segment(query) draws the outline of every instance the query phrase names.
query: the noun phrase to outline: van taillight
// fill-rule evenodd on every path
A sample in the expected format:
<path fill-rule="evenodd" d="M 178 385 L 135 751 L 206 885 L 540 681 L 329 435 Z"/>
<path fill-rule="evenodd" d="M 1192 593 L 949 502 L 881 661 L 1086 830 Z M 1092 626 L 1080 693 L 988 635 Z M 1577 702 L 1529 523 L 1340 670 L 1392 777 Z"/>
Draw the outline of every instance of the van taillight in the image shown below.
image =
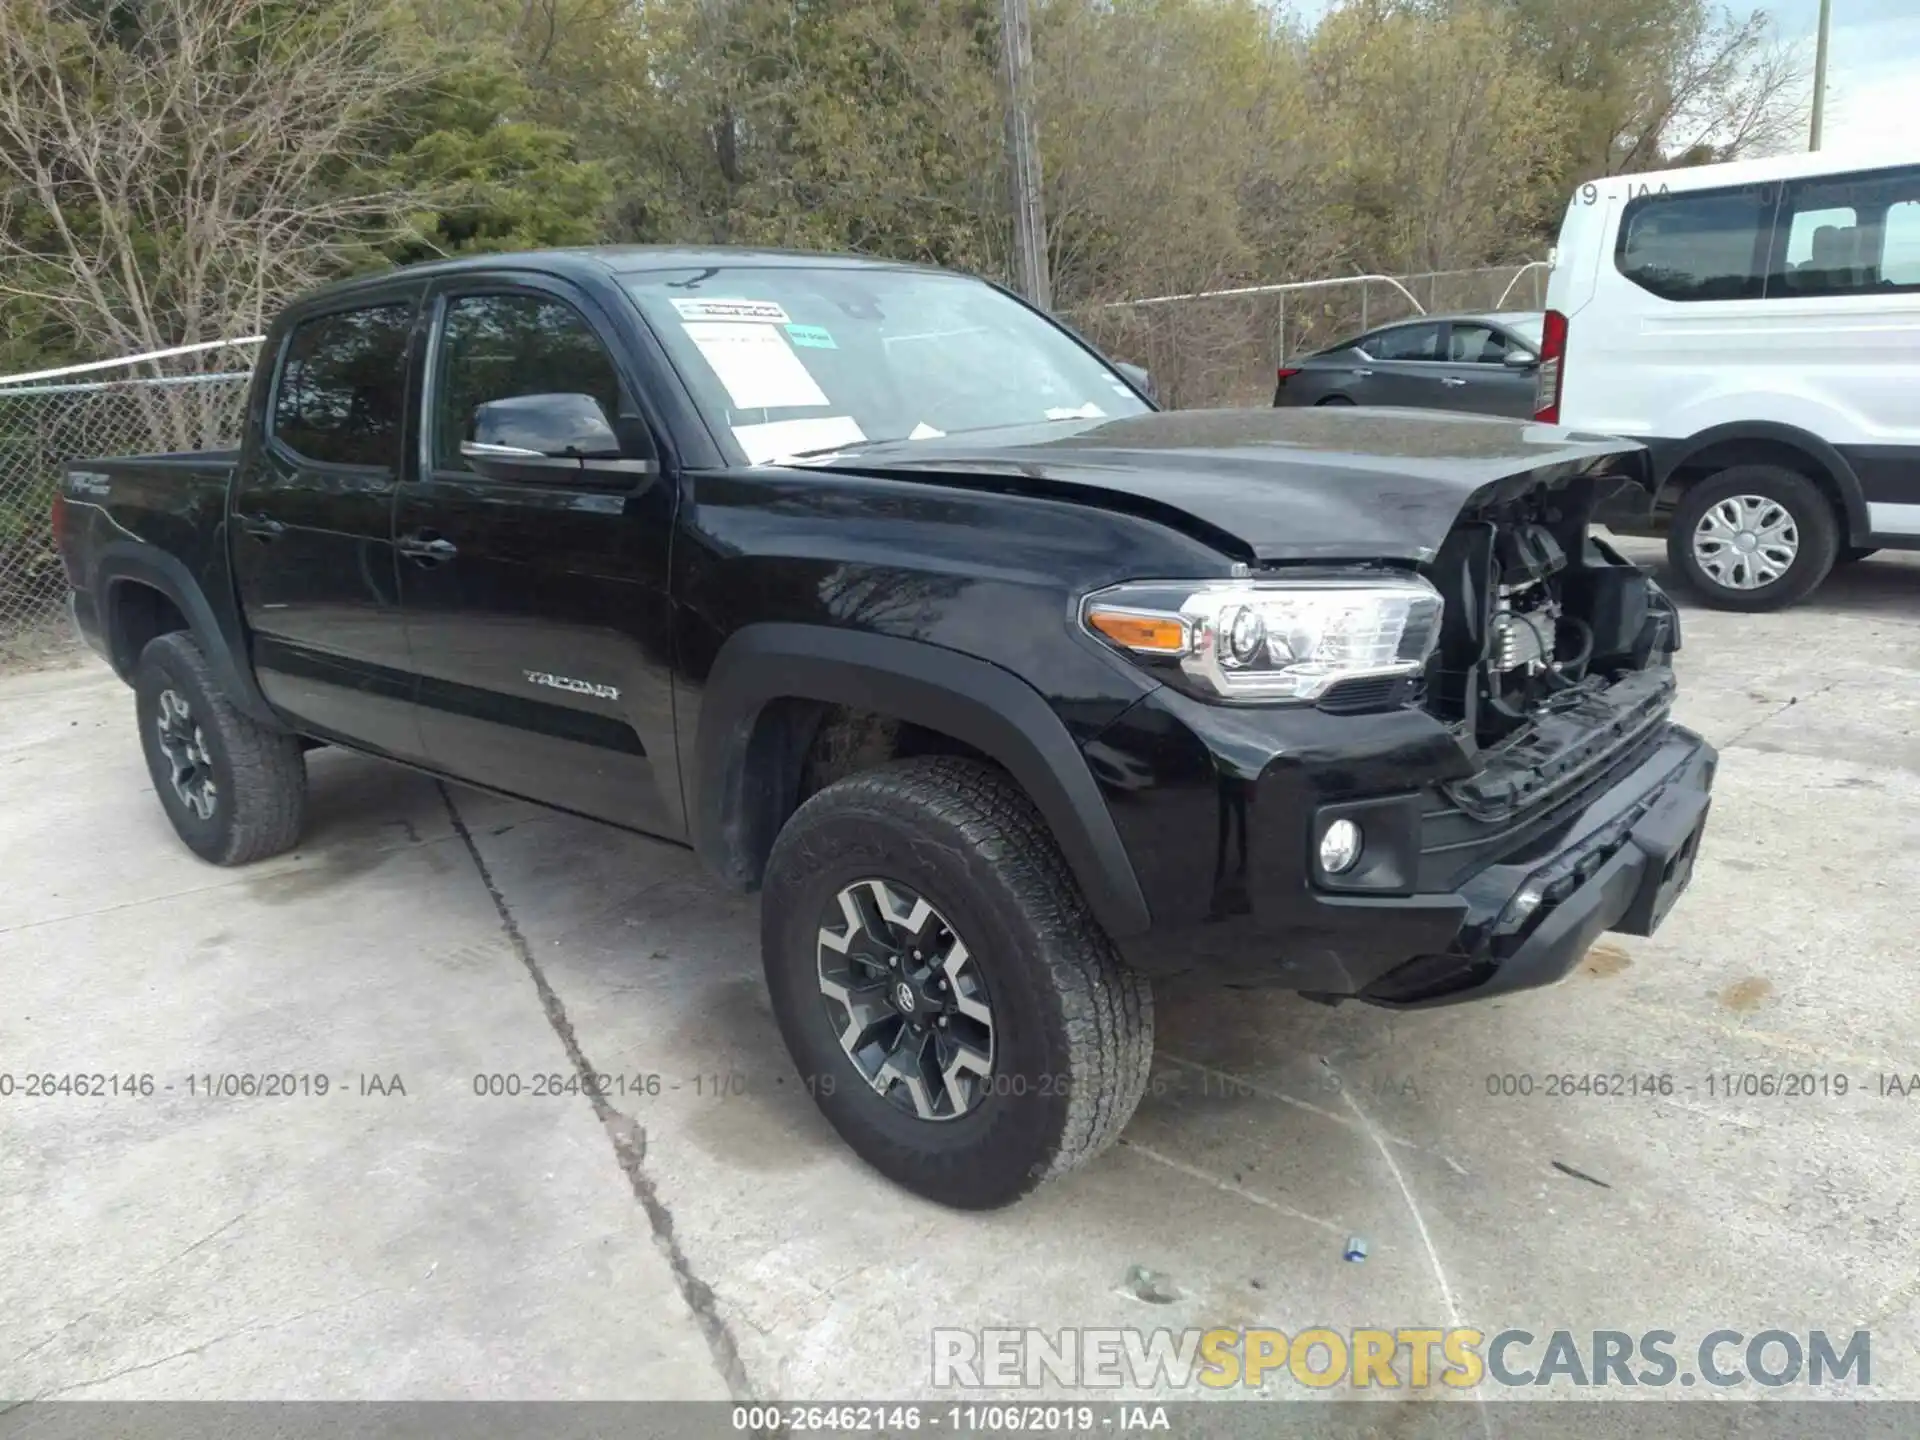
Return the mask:
<path fill-rule="evenodd" d="M 56 550 L 63 552 L 64 548 L 67 514 L 64 492 L 56 489 L 53 495 L 50 512 L 50 527 Z"/>
<path fill-rule="evenodd" d="M 1568 332 L 1568 318 L 1564 313 L 1549 309 L 1544 316 L 1541 357 L 1537 372 L 1534 420 L 1559 424 L 1564 375 L 1564 365 Z"/>

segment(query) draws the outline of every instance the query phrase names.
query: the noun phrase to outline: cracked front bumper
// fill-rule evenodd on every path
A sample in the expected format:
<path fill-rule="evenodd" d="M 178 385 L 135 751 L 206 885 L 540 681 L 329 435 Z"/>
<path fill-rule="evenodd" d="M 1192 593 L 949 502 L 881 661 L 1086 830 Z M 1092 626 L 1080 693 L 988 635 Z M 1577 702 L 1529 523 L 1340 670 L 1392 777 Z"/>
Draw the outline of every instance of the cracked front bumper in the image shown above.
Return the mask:
<path fill-rule="evenodd" d="M 1374 1003 L 1405 1008 L 1461 1002 L 1553 983 L 1572 971 L 1600 935 L 1608 931 L 1641 936 L 1652 934 L 1690 882 L 1708 815 L 1717 753 L 1705 741 L 1676 725 L 1661 746 L 1610 792 L 1624 803 L 1612 815 L 1588 815 L 1593 823 L 1545 861 L 1488 866 L 1466 888 L 1470 908 L 1454 944 L 1444 952 L 1416 957 L 1373 980 L 1358 996 Z"/>

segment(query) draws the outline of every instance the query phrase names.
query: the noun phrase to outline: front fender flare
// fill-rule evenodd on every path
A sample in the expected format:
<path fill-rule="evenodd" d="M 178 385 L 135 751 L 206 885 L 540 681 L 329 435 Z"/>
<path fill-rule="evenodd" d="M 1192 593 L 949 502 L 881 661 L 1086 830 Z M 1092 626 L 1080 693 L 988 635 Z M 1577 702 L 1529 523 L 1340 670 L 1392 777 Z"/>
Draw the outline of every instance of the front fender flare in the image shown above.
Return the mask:
<path fill-rule="evenodd" d="M 699 717 L 690 810 L 694 847 L 714 872 L 743 887 L 757 886 L 772 836 L 761 832 L 756 817 L 762 813 L 749 760 L 750 745 L 761 711 L 772 701 L 791 697 L 881 713 L 958 739 L 1001 765 L 1034 801 L 1101 925 L 1115 938 L 1143 933 L 1151 922 L 1147 904 L 1100 789 L 1066 726 L 1036 690 L 1006 669 L 924 642 L 810 625 L 769 623 L 744 627 L 723 645 L 706 683 Z"/>

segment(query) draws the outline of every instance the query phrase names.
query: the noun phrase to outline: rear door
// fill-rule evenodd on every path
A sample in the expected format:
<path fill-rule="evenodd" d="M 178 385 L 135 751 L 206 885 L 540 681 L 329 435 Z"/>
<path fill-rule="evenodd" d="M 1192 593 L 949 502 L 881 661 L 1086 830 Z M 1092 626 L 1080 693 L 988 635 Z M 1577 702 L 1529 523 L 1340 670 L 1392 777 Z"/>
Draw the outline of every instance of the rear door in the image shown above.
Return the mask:
<path fill-rule="evenodd" d="M 1377 331 L 1360 342 L 1361 360 L 1354 372 L 1356 384 L 1351 391 L 1356 403 L 1391 406 L 1436 407 L 1443 405 L 1443 322 L 1418 322 Z"/>
<path fill-rule="evenodd" d="M 609 415 L 638 416 L 639 377 L 624 357 L 638 348 L 620 327 L 638 327 L 637 315 L 616 319 L 571 285 L 542 276 L 462 274 L 434 288 L 417 477 L 403 485 L 396 517 L 401 595 L 420 679 L 421 725 L 436 770 L 616 823 L 675 837 L 685 833 L 671 715 L 671 651 L 667 575 L 675 489 L 668 476 L 552 471 L 552 478 L 509 482 L 480 477 L 460 455 L 477 405 L 528 394 L 587 394 Z"/>
<path fill-rule="evenodd" d="M 412 666 L 396 583 L 391 514 L 409 429 L 406 396 L 409 355 L 422 285 L 389 286 L 299 319 L 282 337 L 272 379 L 232 491 L 231 553 L 259 682 L 267 700 L 303 725 L 359 745 L 417 761 L 422 749 L 412 696 Z"/>
<path fill-rule="evenodd" d="M 1440 376 L 1444 407 L 1485 414 L 1529 418 L 1534 412 L 1536 384 L 1535 367 L 1508 365 L 1508 355 L 1530 356 L 1534 353 L 1508 332 L 1485 322 L 1454 321 L 1447 327 L 1446 360 Z"/>

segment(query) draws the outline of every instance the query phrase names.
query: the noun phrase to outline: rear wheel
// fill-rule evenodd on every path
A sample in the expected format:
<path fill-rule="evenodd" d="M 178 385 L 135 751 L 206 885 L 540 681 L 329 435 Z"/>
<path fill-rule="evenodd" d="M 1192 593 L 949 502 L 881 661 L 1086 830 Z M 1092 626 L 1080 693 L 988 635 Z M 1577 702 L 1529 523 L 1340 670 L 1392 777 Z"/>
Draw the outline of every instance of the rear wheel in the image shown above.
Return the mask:
<path fill-rule="evenodd" d="M 1783 467 L 1762 464 L 1733 466 L 1701 481 L 1685 494 L 1674 513 L 1667 540 L 1669 561 L 1707 603 L 1720 608 L 1750 612 L 1771 611 L 1800 601 L 1816 588 L 1835 563 L 1839 538 L 1835 512 L 1825 495 L 1807 478 Z"/>
<path fill-rule="evenodd" d="M 811 797 L 783 828 L 768 862 L 763 899 L 763 959 L 776 1018 L 805 1084 L 842 1138 L 882 1174 L 928 1199 L 971 1210 L 1002 1206 L 1102 1151 L 1116 1139 L 1143 1093 L 1151 1060 L 1151 1001 L 1146 981 L 1121 966 L 1031 803 L 1002 773 L 978 762 L 943 757 L 908 760 L 840 780 Z"/>
<path fill-rule="evenodd" d="M 154 788 L 177 834 L 196 854 L 217 865 L 234 866 L 282 852 L 297 842 L 303 820 L 306 773 L 299 739 L 259 725 L 236 709 L 220 691 L 202 652 L 188 633 L 174 632 L 155 637 L 142 651 L 134 677 L 136 708 L 142 744 Z"/>

